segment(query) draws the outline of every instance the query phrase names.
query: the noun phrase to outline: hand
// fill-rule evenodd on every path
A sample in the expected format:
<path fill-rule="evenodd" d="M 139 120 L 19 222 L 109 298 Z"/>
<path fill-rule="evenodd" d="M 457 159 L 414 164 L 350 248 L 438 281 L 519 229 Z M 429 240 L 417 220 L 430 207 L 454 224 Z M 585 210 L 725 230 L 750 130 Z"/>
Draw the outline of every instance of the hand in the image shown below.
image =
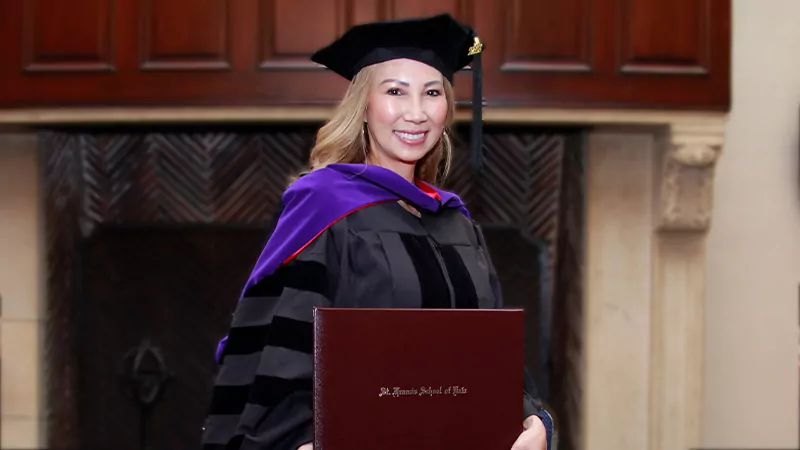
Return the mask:
<path fill-rule="evenodd" d="M 520 435 L 512 446 L 511 450 L 547 450 L 546 430 L 543 423 L 539 417 L 534 415 L 527 418 L 523 424 L 524 430 Z"/>
<path fill-rule="evenodd" d="M 313 450 L 313 444 L 311 443 L 306 443 L 298 448 L 297 450 Z"/>

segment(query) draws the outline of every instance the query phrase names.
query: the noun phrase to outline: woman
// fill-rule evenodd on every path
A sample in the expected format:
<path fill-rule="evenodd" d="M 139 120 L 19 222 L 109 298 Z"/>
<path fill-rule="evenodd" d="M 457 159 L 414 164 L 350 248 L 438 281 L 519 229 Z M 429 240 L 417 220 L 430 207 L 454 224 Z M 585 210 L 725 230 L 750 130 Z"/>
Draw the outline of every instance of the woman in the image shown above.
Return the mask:
<path fill-rule="evenodd" d="M 312 59 L 352 81 L 343 100 L 329 122 L 320 129 L 310 157 L 310 172 L 294 181 L 284 194 L 270 238 L 247 283 L 235 313 L 229 335 L 218 351 L 220 366 L 203 440 L 206 449 L 311 449 L 313 440 L 312 387 L 312 311 L 315 306 L 433 308 L 498 308 L 501 304 L 499 286 L 481 234 L 458 196 L 434 187 L 447 171 L 452 149 L 448 132 L 454 113 L 452 74 L 471 63 L 473 54 L 480 51 L 473 31 L 445 15 L 425 19 L 367 24 L 355 27 L 337 41 L 316 53 Z M 523 429 L 513 449 L 547 450 L 552 433 L 552 420 L 531 396 L 532 385 L 522 392 L 524 406 Z"/>

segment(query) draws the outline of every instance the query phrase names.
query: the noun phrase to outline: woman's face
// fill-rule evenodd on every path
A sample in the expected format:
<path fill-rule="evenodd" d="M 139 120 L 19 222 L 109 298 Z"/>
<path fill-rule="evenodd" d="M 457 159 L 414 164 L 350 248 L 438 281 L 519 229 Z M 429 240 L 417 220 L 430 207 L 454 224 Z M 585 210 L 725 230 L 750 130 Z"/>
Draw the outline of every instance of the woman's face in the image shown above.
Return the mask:
<path fill-rule="evenodd" d="M 393 170 L 409 178 L 413 173 L 416 163 L 428 153 L 440 139 L 446 124 L 448 104 L 444 89 L 442 74 L 435 68 L 413 60 L 405 59 L 397 59 L 377 64 L 374 70 L 370 90 L 366 118 L 367 125 L 370 135 L 370 162 Z"/>

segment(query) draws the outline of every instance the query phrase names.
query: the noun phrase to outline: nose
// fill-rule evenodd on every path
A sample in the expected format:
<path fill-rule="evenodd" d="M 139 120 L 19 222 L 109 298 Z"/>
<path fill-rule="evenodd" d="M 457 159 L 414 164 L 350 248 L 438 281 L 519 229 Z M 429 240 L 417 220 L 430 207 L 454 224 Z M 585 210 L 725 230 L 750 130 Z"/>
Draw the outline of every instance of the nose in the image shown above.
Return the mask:
<path fill-rule="evenodd" d="M 427 113 L 425 112 L 422 99 L 418 97 L 415 97 L 408 102 L 408 107 L 404 116 L 405 120 L 412 123 L 424 123 L 427 119 Z"/>

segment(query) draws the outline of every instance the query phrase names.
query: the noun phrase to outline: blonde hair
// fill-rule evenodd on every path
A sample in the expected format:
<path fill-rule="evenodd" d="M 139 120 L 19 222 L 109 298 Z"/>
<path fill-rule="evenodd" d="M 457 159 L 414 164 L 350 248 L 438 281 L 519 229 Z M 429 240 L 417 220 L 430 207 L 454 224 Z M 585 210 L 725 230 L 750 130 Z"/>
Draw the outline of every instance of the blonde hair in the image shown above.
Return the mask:
<path fill-rule="evenodd" d="M 360 71 L 354 78 L 348 87 L 342 100 L 335 110 L 331 119 L 319 129 L 309 160 L 309 170 L 315 170 L 335 163 L 366 163 L 369 151 L 369 144 L 364 120 L 368 103 L 371 83 L 375 66 L 368 66 Z M 450 167 L 452 155 L 452 144 L 449 131 L 454 117 L 455 109 L 454 95 L 452 85 L 447 79 L 443 78 L 444 91 L 448 104 L 446 123 L 440 141 L 416 164 L 415 177 L 427 183 L 437 185 L 446 177 Z"/>

